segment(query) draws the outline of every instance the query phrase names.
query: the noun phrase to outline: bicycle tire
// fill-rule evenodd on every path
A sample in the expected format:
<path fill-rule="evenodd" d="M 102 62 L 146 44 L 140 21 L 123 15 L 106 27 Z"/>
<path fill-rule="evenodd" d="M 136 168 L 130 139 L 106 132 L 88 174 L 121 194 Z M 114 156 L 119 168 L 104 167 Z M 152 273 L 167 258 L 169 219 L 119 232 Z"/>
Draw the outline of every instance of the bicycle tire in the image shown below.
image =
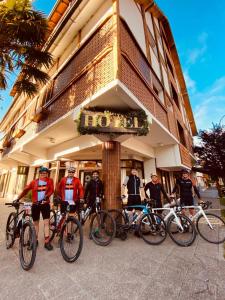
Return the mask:
<path fill-rule="evenodd" d="M 27 271 L 31 269 L 33 266 L 35 261 L 36 255 L 37 245 L 37 241 L 35 228 L 33 224 L 30 220 L 26 220 L 23 224 L 20 232 L 19 251 L 19 256 L 21 265 L 23 269 Z M 29 261 L 27 262 L 25 261 L 24 248 L 27 247 L 27 251 L 31 252 L 31 256 Z M 25 237 L 26 228 L 28 228 L 29 232 L 29 242 L 26 242 L 25 241 Z M 26 243 L 25 245 L 24 242 Z"/>
<path fill-rule="evenodd" d="M 180 219 L 180 220 L 182 227 L 183 225 L 184 230 L 183 233 L 177 224 L 174 220 L 175 216 L 173 215 L 170 217 L 167 223 L 167 230 L 170 237 L 176 244 L 182 247 L 187 247 L 193 244 L 196 238 L 196 232 L 195 227 L 193 223 L 187 216 L 180 214 L 176 216 Z M 188 235 L 184 236 L 185 233 L 190 233 L 190 237 L 188 237 L 185 241 L 184 238 Z M 180 237 L 181 235 L 181 239 Z"/>
<path fill-rule="evenodd" d="M 159 215 L 155 213 L 148 213 L 150 214 L 145 214 L 141 217 L 138 230 L 140 236 L 147 244 L 154 245 L 158 245 L 160 244 L 166 239 L 167 235 L 166 225 L 162 217 Z M 146 226 L 148 226 L 147 228 L 146 230 Z"/>
<path fill-rule="evenodd" d="M 49 242 L 50 242 L 54 239 L 56 232 L 56 214 L 55 210 L 51 209 L 50 211 L 49 226 Z"/>
<path fill-rule="evenodd" d="M 76 261 L 79 257 L 81 253 L 83 246 L 83 230 L 81 224 L 77 218 L 70 216 L 65 222 L 62 227 L 60 234 L 60 250 L 64 260 L 69 263 L 72 263 Z M 75 235 L 78 231 L 79 237 L 79 243 L 77 249 L 72 255 L 69 255 L 65 248 L 66 245 L 72 245 L 76 244 L 75 241 Z M 71 226 L 70 228 L 72 231 L 75 226 L 75 231 L 72 233 L 68 233 L 68 229 L 70 225 Z M 71 224 L 71 225 L 68 224 L 72 223 Z"/>
<path fill-rule="evenodd" d="M 200 229 L 200 224 L 204 224 L 204 222 L 201 222 L 202 217 L 205 220 L 205 219 L 203 215 L 200 215 L 197 220 L 196 223 L 196 227 L 199 234 L 203 239 L 210 243 L 215 244 L 219 244 L 225 242 L 225 224 L 224 220 L 220 217 L 213 213 L 205 212 L 205 214 L 208 218 L 209 220 L 210 216 L 220 221 L 221 225 L 220 231 L 222 231 L 221 235 L 221 239 L 214 241 L 209 239 L 209 237 L 204 235 Z M 207 221 L 205 221 L 205 225 L 207 225 L 203 227 L 207 229 L 207 227 L 211 230 L 212 230 L 206 222 Z M 217 236 L 219 237 L 218 233 Z M 210 231 L 211 233 L 213 232 L 211 231 Z M 214 227 L 215 229 L 215 226 Z"/>
<path fill-rule="evenodd" d="M 115 237 L 120 238 L 121 238 L 119 232 L 120 232 L 120 228 L 121 226 L 129 223 L 129 221 L 121 210 L 117 209 L 112 209 L 108 210 L 108 212 L 113 218 L 115 222 L 116 228 L 116 232 Z"/>
<path fill-rule="evenodd" d="M 115 236 L 116 232 L 116 226 L 115 222 L 113 218 L 107 211 L 101 210 L 94 214 L 91 219 L 90 226 L 90 235 L 93 241 L 98 245 L 102 246 L 106 246 L 110 244 Z M 107 239 L 103 240 L 103 238 L 105 235 Z M 97 226 L 96 228 L 95 221 L 97 221 Z"/>
<path fill-rule="evenodd" d="M 11 212 L 8 217 L 6 225 L 6 248 L 8 249 L 12 247 L 13 247 L 15 241 L 15 237 L 16 223 L 17 216 L 15 212 Z M 9 226 L 13 221 L 13 228 L 12 226 L 9 230 Z M 11 237 L 11 241 L 9 241 L 9 236 Z M 10 231 L 12 232 L 9 232 Z"/>

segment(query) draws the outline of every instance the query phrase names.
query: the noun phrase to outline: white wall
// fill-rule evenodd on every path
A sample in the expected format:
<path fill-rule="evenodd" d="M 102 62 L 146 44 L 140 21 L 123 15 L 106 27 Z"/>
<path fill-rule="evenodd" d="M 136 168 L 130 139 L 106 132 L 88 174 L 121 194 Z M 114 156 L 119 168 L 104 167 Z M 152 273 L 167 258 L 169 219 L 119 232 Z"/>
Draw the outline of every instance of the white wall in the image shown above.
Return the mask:
<path fill-rule="evenodd" d="M 140 153 L 140 155 L 146 156 L 150 158 L 151 157 L 155 157 L 154 149 L 150 146 L 134 138 L 130 138 L 121 144 L 123 146 L 136 152 Z"/>
<path fill-rule="evenodd" d="M 181 164 L 180 153 L 178 145 L 170 145 L 172 146 L 157 147 L 159 148 L 155 149 L 156 159 L 156 166 L 159 168 L 164 168 L 180 166 Z"/>
<path fill-rule="evenodd" d="M 162 70 L 164 82 L 165 88 L 168 94 L 170 95 L 170 90 L 168 76 L 164 66 L 162 64 Z"/>
<path fill-rule="evenodd" d="M 154 38 L 155 36 L 154 30 L 153 26 L 152 17 L 150 12 L 146 12 L 145 17 L 146 15 L 146 22 L 148 27 L 150 31 Z"/>
<path fill-rule="evenodd" d="M 146 56 L 146 47 L 145 36 L 144 32 L 143 21 L 141 13 L 134 1 L 135 0 L 120 0 L 119 5 L 120 3 L 120 15 L 124 18 L 138 43 L 141 48 L 145 54 Z"/>
<path fill-rule="evenodd" d="M 155 159 L 154 158 L 150 159 L 146 159 L 144 162 L 144 169 L 145 183 L 149 182 L 151 178 L 150 179 L 151 175 L 152 174 L 156 174 L 156 170 Z"/>
<path fill-rule="evenodd" d="M 152 66 L 160 81 L 161 81 L 161 76 L 160 65 L 158 60 L 153 51 L 151 47 L 150 46 L 150 51 L 152 63 Z"/>
<path fill-rule="evenodd" d="M 10 172 L 11 173 L 10 180 L 8 186 L 8 191 L 7 189 L 6 194 L 5 196 L 7 200 L 8 201 L 10 201 L 14 200 L 15 194 L 16 185 L 17 179 L 17 168 L 13 168 Z"/>

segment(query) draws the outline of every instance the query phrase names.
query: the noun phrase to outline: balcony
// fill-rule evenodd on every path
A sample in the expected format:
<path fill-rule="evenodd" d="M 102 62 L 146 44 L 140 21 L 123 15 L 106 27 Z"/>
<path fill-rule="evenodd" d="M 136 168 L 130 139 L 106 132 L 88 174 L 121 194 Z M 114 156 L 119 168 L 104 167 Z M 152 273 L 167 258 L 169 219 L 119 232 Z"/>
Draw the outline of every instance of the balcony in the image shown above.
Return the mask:
<path fill-rule="evenodd" d="M 186 166 L 191 168 L 192 166 L 192 160 L 189 152 L 181 143 L 179 146 L 181 159 L 181 163 Z"/>

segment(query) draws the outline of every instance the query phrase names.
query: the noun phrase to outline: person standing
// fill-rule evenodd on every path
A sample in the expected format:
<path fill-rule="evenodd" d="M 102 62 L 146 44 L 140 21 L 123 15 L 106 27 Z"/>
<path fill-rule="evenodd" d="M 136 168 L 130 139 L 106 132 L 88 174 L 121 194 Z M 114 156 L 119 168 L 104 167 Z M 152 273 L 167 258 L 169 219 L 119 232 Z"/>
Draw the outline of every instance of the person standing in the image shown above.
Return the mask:
<path fill-rule="evenodd" d="M 181 178 L 177 179 L 176 182 L 176 183 L 172 192 L 172 197 L 178 190 L 180 194 L 180 202 L 181 206 L 193 206 L 194 204 L 193 191 L 192 192 L 193 188 L 196 194 L 200 201 L 201 197 L 200 194 L 195 184 L 190 178 L 190 173 L 187 169 L 183 169 L 181 172 Z M 192 208 L 188 210 L 193 217 L 194 214 L 194 209 Z"/>
<path fill-rule="evenodd" d="M 141 193 L 140 189 L 144 187 L 143 186 L 141 179 L 137 176 L 137 169 L 133 168 L 131 171 L 131 174 L 125 178 L 123 185 L 124 189 L 124 195 L 125 193 L 125 187 L 127 187 L 128 201 L 127 205 L 129 206 L 134 205 L 140 205 L 141 203 Z"/>
<path fill-rule="evenodd" d="M 163 185 L 159 182 L 158 177 L 156 174 L 152 174 L 151 176 L 151 180 L 150 182 L 146 184 L 144 189 L 146 197 L 151 199 L 154 200 L 154 207 L 157 208 L 162 208 L 161 193 L 162 193 L 169 203 L 170 201 L 170 199 L 164 189 Z M 149 192 L 149 196 L 148 197 L 147 192 Z M 160 211 L 159 212 L 160 214 Z"/>
<path fill-rule="evenodd" d="M 47 176 L 49 176 L 49 169 L 45 167 L 40 167 L 39 172 L 39 178 L 30 182 L 24 189 L 18 197 L 16 201 L 18 201 L 26 195 L 30 191 L 32 191 L 32 206 L 31 211 L 37 237 L 37 246 L 38 244 L 38 238 L 39 228 L 40 212 L 44 221 L 44 234 L 45 240 L 44 247 L 49 251 L 53 250 L 53 248 L 49 241 L 49 229 L 50 207 L 50 197 L 53 193 L 54 189 L 53 180 Z"/>
<path fill-rule="evenodd" d="M 103 182 L 100 180 L 99 175 L 99 171 L 96 170 L 92 172 L 92 178 L 87 184 L 85 190 L 84 198 L 86 203 L 87 203 L 87 207 L 93 210 L 96 200 L 101 200 L 103 197 Z"/>
<path fill-rule="evenodd" d="M 69 203 L 70 209 L 70 213 L 73 214 L 75 213 L 81 200 L 83 200 L 84 196 L 84 192 L 83 187 L 79 179 L 80 178 L 75 177 L 75 174 L 76 170 L 73 166 L 68 169 L 68 174 L 67 176 L 62 178 L 59 184 L 58 189 L 58 193 L 61 199 L 62 199 L 61 206 L 61 213 L 65 213 L 66 211 L 67 206 Z"/>

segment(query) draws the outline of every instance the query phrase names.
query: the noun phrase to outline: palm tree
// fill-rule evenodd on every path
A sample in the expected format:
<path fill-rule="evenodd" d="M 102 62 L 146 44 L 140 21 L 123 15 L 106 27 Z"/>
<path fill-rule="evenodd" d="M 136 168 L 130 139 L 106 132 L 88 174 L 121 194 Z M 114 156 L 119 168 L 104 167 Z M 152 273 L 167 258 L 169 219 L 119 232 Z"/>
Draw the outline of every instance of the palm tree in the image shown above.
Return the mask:
<path fill-rule="evenodd" d="M 13 89 L 19 93 L 24 93 L 31 97 L 38 91 L 39 85 L 47 83 L 49 76 L 42 69 L 43 67 L 47 69 L 51 66 L 53 60 L 51 54 L 43 50 L 42 48 L 46 40 L 46 37 L 49 32 L 47 21 L 42 12 L 33 10 L 32 5 L 30 0 L 0 0 L 0 89 L 6 89 L 9 76 L 12 72 L 20 73 L 14 85 Z"/>

